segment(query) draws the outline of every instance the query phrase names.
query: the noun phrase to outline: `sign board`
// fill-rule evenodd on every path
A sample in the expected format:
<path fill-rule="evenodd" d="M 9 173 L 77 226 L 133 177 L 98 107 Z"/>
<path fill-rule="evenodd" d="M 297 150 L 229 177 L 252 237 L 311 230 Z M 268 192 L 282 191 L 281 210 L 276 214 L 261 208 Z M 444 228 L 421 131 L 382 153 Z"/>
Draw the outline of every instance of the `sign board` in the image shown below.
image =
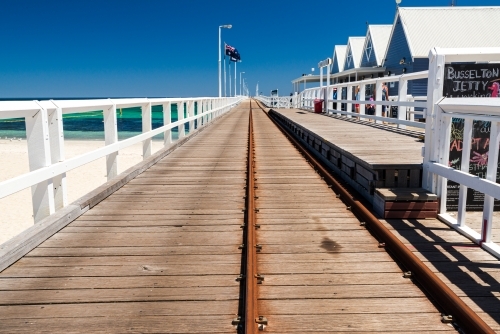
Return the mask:
<path fill-rule="evenodd" d="M 332 60 L 331 58 L 327 58 L 327 59 L 322 61 L 318 63 L 318 68 L 322 68 L 332 64 Z"/>
<path fill-rule="evenodd" d="M 498 97 L 498 89 L 500 81 L 500 64 L 447 64 L 445 67 L 443 93 L 444 97 L 460 98 L 465 97 Z M 490 121 L 473 121 L 472 138 L 469 166 L 469 173 L 485 179 L 486 175 L 489 149 Z M 461 169 L 462 157 L 464 119 L 458 118 L 453 118 L 450 140 L 449 166 L 457 169 Z M 467 194 L 467 210 L 472 211 L 482 211 L 484 203 L 484 194 L 469 188 Z M 448 181 L 447 188 L 447 210 L 457 210 L 458 206 L 459 190 L 459 184 L 452 181 Z M 500 201 L 495 200 L 495 210 L 500 212 Z M 500 183 L 500 178 L 497 173 L 497 183 Z"/>

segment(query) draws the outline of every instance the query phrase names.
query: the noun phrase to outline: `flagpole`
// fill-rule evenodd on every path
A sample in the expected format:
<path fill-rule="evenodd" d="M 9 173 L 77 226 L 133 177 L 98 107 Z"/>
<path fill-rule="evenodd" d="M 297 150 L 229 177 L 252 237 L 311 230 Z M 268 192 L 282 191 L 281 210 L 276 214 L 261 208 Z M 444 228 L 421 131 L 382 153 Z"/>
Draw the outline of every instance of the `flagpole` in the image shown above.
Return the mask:
<path fill-rule="evenodd" d="M 227 96 L 226 91 L 227 86 L 226 83 L 226 56 L 224 56 L 224 97 L 226 97 Z"/>
<path fill-rule="evenodd" d="M 234 72 L 234 92 L 235 94 L 233 95 L 237 96 L 237 92 L 236 88 L 237 84 L 237 61 L 235 61 Z"/>
<path fill-rule="evenodd" d="M 231 62 L 231 58 L 229 58 L 228 66 L 229 82 L 229 97 L 232 97 L 232 91 L 231 74 L 231 70 L 230 66 Z"/>

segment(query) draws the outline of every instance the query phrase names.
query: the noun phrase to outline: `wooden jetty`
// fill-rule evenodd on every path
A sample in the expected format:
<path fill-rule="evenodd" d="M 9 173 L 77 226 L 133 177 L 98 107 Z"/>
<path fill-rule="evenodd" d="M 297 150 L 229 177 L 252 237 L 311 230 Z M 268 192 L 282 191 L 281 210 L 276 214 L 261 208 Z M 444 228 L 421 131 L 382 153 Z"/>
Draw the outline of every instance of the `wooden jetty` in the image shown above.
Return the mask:
<path fill-rule="evenodd" d="M 176 333 L 235 332 L 231 322 L 238 312 L 239 284 L 236 280 L 240 272 L 242 235 L 240 227 L 243 221 L 248 114 L 244 109 L 232 113 L 190 140 L 167 157 L 137 177 L 75 221 L 50 238 L 26 256 L 0 274 L 0 333 L 48 332 L 52 333 L 87 332 L 97 333 L 152 332 Z"/>
<path fill-rule="evenodd" d="M 250 280 L 257 280 L 257 309 L 256 328 L 265 332 L 284 333 L 330 332 L 343 333 L 376 332 L 456 332 L 459 319 L 443 317 L 439 301 L 433 300 L 414 277 L 404 275 L 404 269 L 357 218 L 254 102 L 245 101 L 171 153 L 55 234 L 0 274 L 0 333 L 65 333 L 70 332 L 119 333 L 230 333 L 243 332 L 242 322 L 254 319 L 242 319 L 247 296 L 244 287 Z M 458 295 L 495 331 L 500 331 L 497 292 L 499 286 L 498 261 L 468 240 L 435 219 L 409 220 L 381 220 L 394 234 Z M 244 272 L 245 250 L 250 248 L 256 251 L 257 273 Z M 244 228 L 256 229 L 256 245 L 246 244 Z M 255 200 L 255 225 L 249 222 L 247 208 L 249 199 Z M 253 153 L 248 150 L 250 112 L 253 125 Z M 353 133 L 359 124 L 343 122 L 344 131 Z M 306 118 L 319 115 L 301 114 L 304 132 L 309 131 Z M 255 172 L 249 175 L 247 164 L 253 158 Z M 250 177 L 255 183 L 255 189 L 248 187 Z M 329 123 L 335 119 L 322 117 Z M 415 164 L 407 160 L 406 167 Z"/>

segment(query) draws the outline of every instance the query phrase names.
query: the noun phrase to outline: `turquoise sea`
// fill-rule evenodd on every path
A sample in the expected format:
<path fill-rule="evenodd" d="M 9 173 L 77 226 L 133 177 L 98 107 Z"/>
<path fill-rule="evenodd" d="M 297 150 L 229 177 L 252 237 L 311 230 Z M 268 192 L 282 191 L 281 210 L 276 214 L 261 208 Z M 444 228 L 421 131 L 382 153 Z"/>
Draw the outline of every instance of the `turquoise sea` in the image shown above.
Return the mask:
<path fill-rule="evenodd" d="M 103 112 L 100 110 L 90 112 L 70 114 L 63 115 L 63 126 L 65 139 L 74 140 L 104 140 L 104 135 Z M 142 133 L 142 114 L 140 106 L 132 108 L 117 109 L 118 139 L 122 140 Z M 0 138 L 26 138 L 26 129 L 24 119 L 20 118 L 14 119 L 0 119 Z M 152 111 L 152 125 L 153 129 L 163 126 L 163 110 L 162 106 L 153 106 Z M 178 121 L 177 105 L 173 103 L 171 111 L 172 122 Z M 177 139 L 178 128 L 172 128 L 172 135 L 173 139 Z M 154 140 L 163 140 L 163 134 L 153 137 Z M 186 133 L 189 133 L 189 125 L 185 124 Z M 197 106 L 195 103 L 195 114 L 197 111 Z M 185 109 L 184 111 L 185 117 L 187 117 Z"/>

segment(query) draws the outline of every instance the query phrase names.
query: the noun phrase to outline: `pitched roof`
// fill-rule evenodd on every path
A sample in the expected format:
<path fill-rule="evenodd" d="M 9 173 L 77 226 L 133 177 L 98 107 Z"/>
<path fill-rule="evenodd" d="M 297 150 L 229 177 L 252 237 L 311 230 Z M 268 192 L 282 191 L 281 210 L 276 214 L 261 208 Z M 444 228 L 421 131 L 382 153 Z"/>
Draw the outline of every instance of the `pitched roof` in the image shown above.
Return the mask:
<path fill-rule="evenodd" d="M 345 60 L 346 51 L 347 49 L 347 45 L 335 45 L 334 49 L 333 54 L 332 60 L 335 61 L 335 55 L 337 55 L 337 63 L 339 68 L 339 72 L 342 72 Z"/>
<path fill-rule="evenodd" d="M 412 56 L 417 58 L 428 57 L 429 50 L 434 47 L 450 48 L 467 47 L 500 47 L 500 39 L 496 25 L 500 20 L 500 7 L 469 7 L 451 6 L 449 7 L 398 7 L 398 14 L 401 19 Z"/>
<path fill-rule="evenodd" d="M 378 66 L 381 66 L 385 55 L 391 34 L 392 29 L 392 25 L 369 25 L 368 30 L 372 40 L 373 49 L 374 51 Z M 363 48 L 364 49 L 366 48 L 366 44 Z"/>
<path fill-rule="evenodd" d="M 354 68 L 359 68 L 361 61 L 363 48 L 366 37 L 349 37 L 348 42 L 347 52 L 349 52 L 349 49 L 352 55 L 352 59 L 354 63 Z M 346 53 L 346 60 L 347 62 L 347 57 L 350 55 Z M 344 69 L 345 71 L 345 67 L 344 65 Z M 345 66 L 345 61 L 344 64 Z"/>

